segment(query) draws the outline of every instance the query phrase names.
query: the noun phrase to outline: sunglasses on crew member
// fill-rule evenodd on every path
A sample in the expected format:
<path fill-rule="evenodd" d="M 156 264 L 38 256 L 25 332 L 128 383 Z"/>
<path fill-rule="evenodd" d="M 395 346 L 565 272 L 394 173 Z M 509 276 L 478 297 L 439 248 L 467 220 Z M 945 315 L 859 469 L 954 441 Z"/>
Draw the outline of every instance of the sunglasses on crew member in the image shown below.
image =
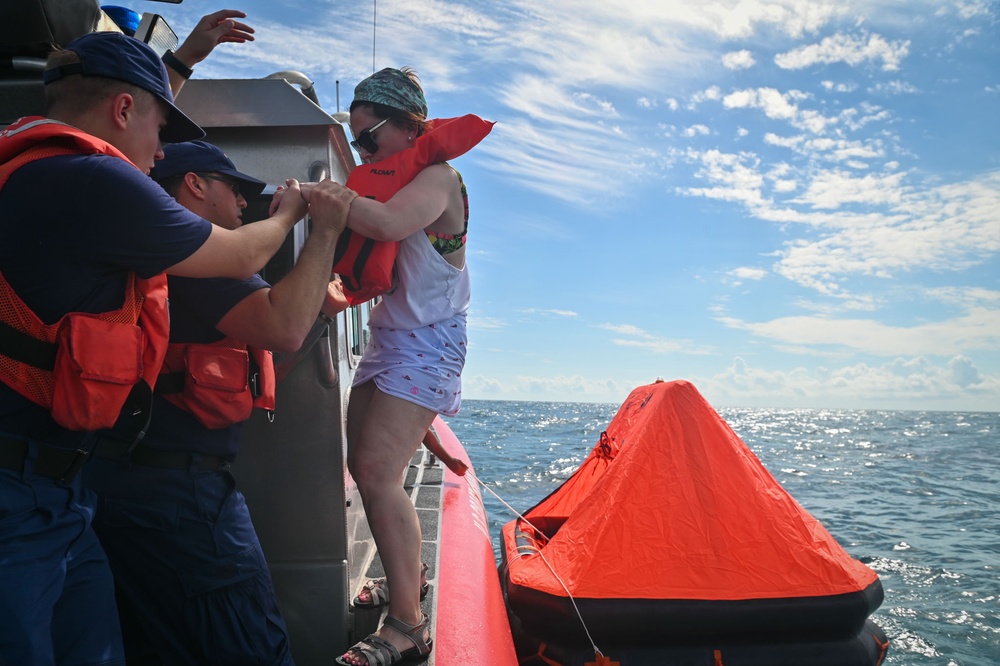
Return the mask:
<path fill-rule="evenodd" d="M 378 145 L 374 139 L 372 134 L 387 122 L 389 121 L 389 118 L 385 118 L 373 126 L 363 130 L 357 135 L 356 140 L 350 142 L 350 145 L 359 152 L 363 150 L 370 154 L 375 154 L 378 150 Z"/>
<path fill-rule="evenodd" d="M 206 179 L 221 182 L 229 186 L 234 194 L 237 198 L 240 196 L 240 188 L 239 184 L 231 179 L 207 173 L 198 173 L 199 176 Z"/>

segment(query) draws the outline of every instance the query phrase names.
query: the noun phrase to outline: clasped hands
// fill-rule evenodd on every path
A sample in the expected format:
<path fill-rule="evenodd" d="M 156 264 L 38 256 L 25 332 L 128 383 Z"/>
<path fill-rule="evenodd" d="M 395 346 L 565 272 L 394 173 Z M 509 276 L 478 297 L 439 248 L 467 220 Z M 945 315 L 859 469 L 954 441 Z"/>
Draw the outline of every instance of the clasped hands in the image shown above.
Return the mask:
<path fill-rule="evenodd" d="M 311 216 L 314 224 L 323 225 L 338 233 L 342 233 L 347 224 L 351 204 L 358 195 L 352 190 L 329 179 L 325 179 L 319 182 L 310 182 L 300 183 L 294 179 L 288 179 L 285 187 L 278 187 L 270 206 L 270 215 L 274 215 L 279 208 L 286 211 L 288 206 L 295 206 L 301 208 L 296 219 L 301 219 L 308 212 Z"/>

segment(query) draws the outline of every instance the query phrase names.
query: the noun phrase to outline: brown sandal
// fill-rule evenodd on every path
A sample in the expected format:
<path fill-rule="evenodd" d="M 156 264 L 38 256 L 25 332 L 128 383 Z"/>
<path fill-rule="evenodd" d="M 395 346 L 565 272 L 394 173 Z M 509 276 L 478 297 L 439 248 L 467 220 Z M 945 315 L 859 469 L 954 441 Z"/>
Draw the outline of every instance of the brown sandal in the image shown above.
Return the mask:
<path fill-rule="evenodd" d="M 389 604 L 390 600 L 388 581 L 385 577 L 378 578 L 369 580 L 362 588 L 361 592 L 368 592 L 369 599 L 366 601 L 362 599 L 360 593 L 353 599 L 353 605 L 358 608 L 380 608 Z M 426 580 L 428 568 L 427 563 L 422 563 L 421 574 L 422 582 L 420 590 L 420 600 L 423 601 L 429 592 L 429 585 Z"/>
<path fill-rule="evenodd" d="M 422 614 L 422 621 L 415 625 L 409 625 L 394 617 L 386 615 L 383 625 L 389 627 L 407 638 L 414 646 L 401 652 L 389 642 L 374 634 L 369 635 L 366 639 L 356 644 L 346 653 L 336 659 L 336 663 L 345 666 L 353 666 L 353 663 L 344 660 L 350 652 L 360 653 L 364 658 L 367 666 L 390 666 L 408 661 L 415 658 L 422 658 L 429 654 L 432 648 L 433 640 L 429 638 L 425 641 L 423 635 L 429 624 L 429 618 L 426 614 Z"/>

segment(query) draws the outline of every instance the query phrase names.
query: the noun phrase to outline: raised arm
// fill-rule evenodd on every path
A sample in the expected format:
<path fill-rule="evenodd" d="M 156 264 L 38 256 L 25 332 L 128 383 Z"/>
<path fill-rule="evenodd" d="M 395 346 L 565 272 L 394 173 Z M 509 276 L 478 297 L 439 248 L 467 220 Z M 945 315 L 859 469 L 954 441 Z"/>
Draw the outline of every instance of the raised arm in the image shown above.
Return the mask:
<path fill-rule="evenodd" d="M 221 43 L 243 43 L 254 40 L 252 27 L 235 19 L 247 17 L 243 11 L 223 9 L 203 17 L 185 40 L 177 49 L 174 55 L 180 63 L 190 69 L 202 61 Z M 187 78 L 168 64 L 167 68 L 172 92 L 176 98 Z"/>
<path fill-rule="evenodd" d="M 313 227 L 296 264 L 288 274 L 270 289 L 261 289 L 242 300 L 225 315 L 216 326 L 220 332 L 256 347 L 281 352 L 292 352 L 299 348 L 318 316 L 329 291 L 335 289 L 330 280 L 333 253 L 337 239 L 344 228 L 351 205 L 357 194 L 328 179 L 303 191 L 307 197 Z M 282 200 L 294 195 L 291 189 L 284 193 Z"/>
<path fill-rule="evenodd" d="M 399 241 L 431 225 L 444 214 L 459 187 L 458 177 L 454 170 L 445 164 L 437 164 L 425 168 L 410 182 L 385 203 L 380 203 L 370 199 L 360 197 L 352 204 L 347 226 L 371 239 L 382 241 Z"/>

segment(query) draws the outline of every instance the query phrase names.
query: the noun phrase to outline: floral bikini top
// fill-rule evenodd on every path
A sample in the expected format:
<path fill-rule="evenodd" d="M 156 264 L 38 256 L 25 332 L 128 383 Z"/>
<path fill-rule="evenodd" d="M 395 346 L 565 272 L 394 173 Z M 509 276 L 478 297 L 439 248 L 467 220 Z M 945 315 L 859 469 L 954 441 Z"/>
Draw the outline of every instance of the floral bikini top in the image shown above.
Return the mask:
<path fill-rule="evenodd" d="M 455 252 L 466 244 L 469 214 L 468 196 L 466 186 L 459 172 L 455 170 L 456 175 L 458 175 L 461 186 L 461 193 L 464 205 L 464 227 L 461 234 L 454 235 L 439 233 L 431 231 L 426 231 L 427 238 L 438 253 L 443 256 Z"/>

